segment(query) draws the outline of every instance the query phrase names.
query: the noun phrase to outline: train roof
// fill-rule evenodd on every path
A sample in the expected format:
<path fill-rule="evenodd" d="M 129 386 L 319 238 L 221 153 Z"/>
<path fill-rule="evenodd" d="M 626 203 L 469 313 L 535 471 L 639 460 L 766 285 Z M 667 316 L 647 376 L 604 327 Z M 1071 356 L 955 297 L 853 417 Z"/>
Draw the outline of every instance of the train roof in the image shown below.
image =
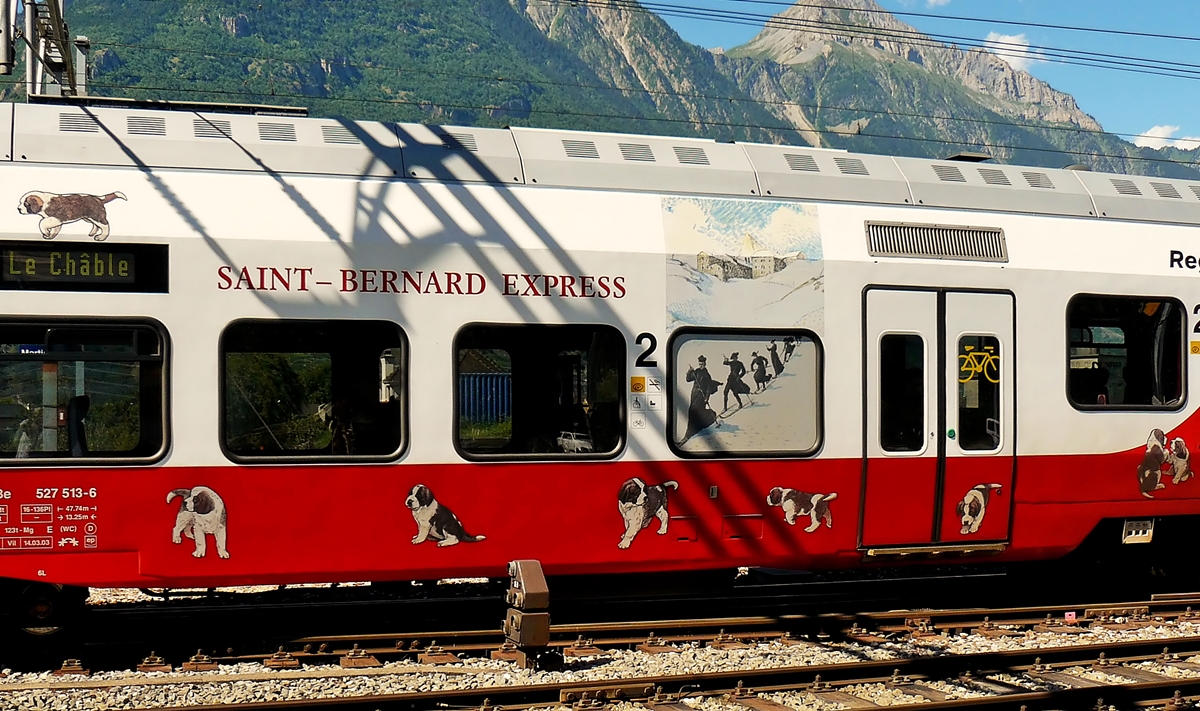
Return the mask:
<path fill-rule="evenodd" d="M 139 168 L 245 171 L 411 180 L 777 198 L 927 207 L 1200 225 L 1200 182 L 1073 170 L 860 154 L 818 148 L 747 143 L 725 143 L 703 139 L 511 127 L 506 129 L 387 123 L 282 115 L 60 105 L 0 103 L 0 135 L 11 133 L 11 148 L 3 159 L 19 163 L 118 166 Z"/>

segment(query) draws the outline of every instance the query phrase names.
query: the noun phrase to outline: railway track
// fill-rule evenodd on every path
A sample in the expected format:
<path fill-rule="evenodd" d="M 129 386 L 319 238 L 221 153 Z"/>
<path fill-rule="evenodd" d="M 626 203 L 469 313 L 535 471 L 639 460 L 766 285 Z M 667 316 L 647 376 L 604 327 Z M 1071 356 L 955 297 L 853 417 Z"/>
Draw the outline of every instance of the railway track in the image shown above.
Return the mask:
<path fill-rule="evenodd" d="M 446 631 L 436 643 L 430 635 L 357 635 L 296 638 L 274 655 L 223 656 L 203 659 L 217 668 L 207 672 L 158 671 L 142 674 L 15 675 L 0 681 L 0 708 L 54 708 L 47 700 L 62 702 L 61 708 L 143 709 L 181 706 L 198 709 L 385 709 L 490 708 L 516 709 L 567 706 L 585 710 L 610 705 L 614 711 L 787 711 L 791 709 L 867 708 L 904 700 L 941 709 L 976 704 L 997 708 L 1095 708 L 1099 698 L 1123 708 L 1152 703 L 1182 705 L 1170 699 L 1200 695 L 1200 614 L 1200 595 L 1096 607 L 1022 607 L 1009 609 L 904 611 L 842 615 L 738 618 L 553 626 L 553 643 L 568 659 L 560 672 L 521 671 L 503 658 L 499 635 L 491 631 Z"/>

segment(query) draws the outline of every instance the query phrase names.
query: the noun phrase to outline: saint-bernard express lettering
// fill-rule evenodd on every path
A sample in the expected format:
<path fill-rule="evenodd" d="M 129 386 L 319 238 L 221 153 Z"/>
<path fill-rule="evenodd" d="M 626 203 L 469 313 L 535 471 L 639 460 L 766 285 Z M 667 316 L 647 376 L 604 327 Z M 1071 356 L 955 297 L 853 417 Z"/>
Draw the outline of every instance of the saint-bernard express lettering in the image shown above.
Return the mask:
<path fill-rule="evenodd" d="M 474 272 L 375 269 L 338 269 L 336 274 L 322 275 L 312 267 L 242 266 L 221 265 L 217 270 L 217 289 L 221 291 L 264 291 L 309 292 L 325 288 L 343 293 L 372 293 L 410 295 L 452 295 L 475 296 L 483 294 L 488 290 L 488 280 L 483 274 Z M 510 273 L 501 275 L 502 283 L 494 285 L 502 295 L 508 297 L 534 297 L 622 299 L 628 294 L 625 276 L 595 275 L 561 275 Z"/>

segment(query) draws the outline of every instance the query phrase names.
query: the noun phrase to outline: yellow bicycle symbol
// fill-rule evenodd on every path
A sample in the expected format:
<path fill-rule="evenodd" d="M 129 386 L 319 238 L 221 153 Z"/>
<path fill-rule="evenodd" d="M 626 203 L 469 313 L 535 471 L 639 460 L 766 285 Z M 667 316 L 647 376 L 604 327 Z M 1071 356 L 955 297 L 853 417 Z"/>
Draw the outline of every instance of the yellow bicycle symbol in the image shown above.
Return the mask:
<path fill-rule="evenodd" d="M 974 351 L 974 346 L 964 346 L 965 353 L 958 356 L 960 363 L 960 373 L 964 374 L 958 381 L 965 384 L 975 378 L 977 374 L 982 373 L 989 382 L 998 384 L 1000 380 L 1000 356 L 994 352 L 995 346 L 985 346 L 983 351 Z"/>

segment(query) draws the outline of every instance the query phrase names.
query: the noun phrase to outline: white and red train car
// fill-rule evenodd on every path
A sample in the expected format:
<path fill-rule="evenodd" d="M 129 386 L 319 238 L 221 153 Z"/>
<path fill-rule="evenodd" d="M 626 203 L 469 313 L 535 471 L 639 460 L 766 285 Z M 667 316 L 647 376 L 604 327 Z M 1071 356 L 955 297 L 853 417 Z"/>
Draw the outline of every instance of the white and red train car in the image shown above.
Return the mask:
<path fill-rule="evenodd" d="M 1192 363 L 1200 352 L 1200 182 L 674 138 L 523 129 L 442 128 L 247 114 L 3 104 L 0 135 L 9 136 L 0 185 L 0 357 L 0 577 L 26 585 L 165 587 L 502 575 L 509 559 L 539 559 L 550 575 L 768 566 L 819 570 L 953 552 L 965 560 L 1035 560 L 1066 556 L 1104 521 L 1121 521 L 1126 542 L 1151 540 L 1156 520 L 1200 514 L 1200 490 L 1188 454 L 1200 441 Z"/>

